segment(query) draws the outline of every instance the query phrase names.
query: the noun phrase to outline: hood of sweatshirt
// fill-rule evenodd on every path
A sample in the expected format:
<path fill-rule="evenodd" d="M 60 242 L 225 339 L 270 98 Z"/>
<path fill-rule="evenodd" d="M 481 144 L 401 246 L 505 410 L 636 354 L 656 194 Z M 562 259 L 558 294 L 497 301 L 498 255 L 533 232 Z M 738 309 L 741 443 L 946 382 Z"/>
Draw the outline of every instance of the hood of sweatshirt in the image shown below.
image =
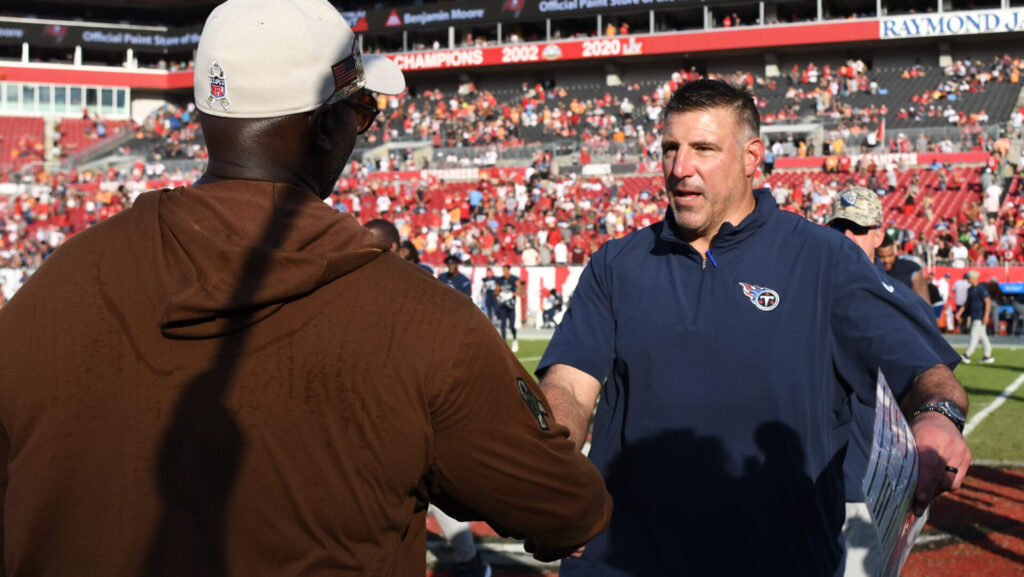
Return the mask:
<path fill-rule="evenodd" d="M 359 268 L 389 250 L 350 215 L 337 212 L 307 190 L 286 184 L 249 181 L 227 181 L 149 193 L 139 196 L 132 210 L 146 211 L 146 217 L 136 221 L 148 229 L 138 238 L 145 238 L 154 232 L 151 226 L 158 226 L 158 240 L 153 250 L 140 250 L 141 268 L 154 270 L 153 284 L 146 289 L 159 313 L 160 330 L 167 337 L 191 339 L 212 338 L 234 332 L 264 319 L 287 303 Z"/>

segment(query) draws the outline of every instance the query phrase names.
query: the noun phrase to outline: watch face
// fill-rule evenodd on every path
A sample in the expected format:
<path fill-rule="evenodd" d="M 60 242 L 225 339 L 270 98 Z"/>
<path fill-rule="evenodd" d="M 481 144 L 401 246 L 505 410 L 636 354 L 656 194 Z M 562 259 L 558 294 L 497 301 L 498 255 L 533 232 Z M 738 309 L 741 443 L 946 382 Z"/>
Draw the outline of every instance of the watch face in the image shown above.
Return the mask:
<path fill-rule="evenodd" d="M 964 423 L 965 417 L 958 407 L 952 403 L 947 401 L 945 401 L 937 404 L 940 406 L 946 411 L 948 411 L 948 416 L 953 417 Z"/>
<path fill-rule="evenodd" d="M 965 418 L 963 412 L 955 405 L 948 401 L 929 403 L 923 406 L 914 413 L 916 415 L 925 412 L 936 412 L 946 417 L 962 432 L 965 425 Z"/>
<path fill-rule="evenodd" d="M 952 421 L 958 429 L 962 432 L 965 425 L 965 418 L 961 410 L 955 405 L 948 401 L 944 401 L 936 403 L 930 403 L 921 409 L 928 410 L 937 412 L 943 415 Z"/>

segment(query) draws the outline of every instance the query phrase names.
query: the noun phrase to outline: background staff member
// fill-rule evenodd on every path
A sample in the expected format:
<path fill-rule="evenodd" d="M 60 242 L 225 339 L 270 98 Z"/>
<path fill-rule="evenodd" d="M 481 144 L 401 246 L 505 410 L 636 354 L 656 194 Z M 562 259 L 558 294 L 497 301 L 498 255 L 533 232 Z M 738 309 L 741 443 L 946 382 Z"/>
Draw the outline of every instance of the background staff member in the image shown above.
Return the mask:
<path fill-rule="evenodd" d="M 845 577 L 874 577 L 882 565 L 877 535 L 868 510 L 862 488 L 868 462 L 874 427 L 875 412 L 873 399 L 862 399 L 855 393 L 850 395 L 850 437 L 843 466 L 846 504 L 846 516 L 842 531 L 846 548 Z M 839 231 L 861 248 L 870 261 L 874 262 L 875 252 L 883 240 L 883 206 L 876 192 L 862 187 L 855 186 L 839 191 L 833 205 L 833 211 L 827 223 L 829 227 Z M 888 283 L 905 301 L 908 314 L 917 314 L 919 327 L 935 326 L 930 317 L 933 311 L 904 284 L 889 277 Z M 936 329 L 923 330 L 923 334 L 944 364 L 953 369 L 961 358 Z M 906 393 L 898 383 L 893 383 L 897 388 L 893 393 L 898 397 Z"/>
<path fill-rule="evenodd" d="M 901 258 L 897 256 L 895 243 L 892 237 L 886 234 L 881 244 L 876 250 L 876 260 L 880 265 L 882 270 L 911 289 L 927 303 L 932 303 L 928 291 L 928 281 L 925 277 L 920 265 L 907 258 Z"/>
<path fill-rule="evenodd" d="M 965 310 L 970 320 L 970 341 L 962 360 L 966 363 L 970 363 L 972 355 L 979 343 L 983 346 L 983 356 L 981 363 L 993 363 L 992 346 L 987 334 L 986 327 L 989 321 L 991 312 L 991 299 L 987 287 L 979 283 L 979 271 L 972 270 L 967 273 L 967 279 L 969 287 L 964 305 L 957 310 L 956 317 L 958 322 L 962 322 Z"/>

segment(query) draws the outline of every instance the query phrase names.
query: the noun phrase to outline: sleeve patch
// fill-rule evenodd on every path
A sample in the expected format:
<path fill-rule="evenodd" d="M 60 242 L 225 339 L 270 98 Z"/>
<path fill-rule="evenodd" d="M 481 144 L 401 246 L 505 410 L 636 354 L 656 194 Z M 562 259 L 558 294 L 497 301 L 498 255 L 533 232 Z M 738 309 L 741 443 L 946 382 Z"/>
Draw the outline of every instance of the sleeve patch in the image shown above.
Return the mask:
<path fill-rule="evenodd" d="M 536 419 L 542 431 L 548 431 L 550 428 L 546 420 L 549 415 L 546 409 L 539 399 L 527 385 L 524 379 L 518 377 L 516 380 L 520 395 L 526 405 Z"/>

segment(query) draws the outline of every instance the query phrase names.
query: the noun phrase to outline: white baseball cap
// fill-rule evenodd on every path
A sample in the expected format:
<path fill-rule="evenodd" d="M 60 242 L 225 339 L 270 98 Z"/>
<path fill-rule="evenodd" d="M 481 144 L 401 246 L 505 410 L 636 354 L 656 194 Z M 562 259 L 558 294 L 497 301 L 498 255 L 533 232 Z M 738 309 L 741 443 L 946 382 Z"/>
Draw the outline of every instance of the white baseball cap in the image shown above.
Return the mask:
<path fill-rule="evenodd" d="M 283 116 L 313 110 L 332 98 L 347 97 L 361 89 L 389 95 L 401 94 L 405 89 L 405 79 L 397 65 L 385 56 L 361 54 L 356 37 L 337 9 L 325 0 L 228 0 L 214 10 L 206 21 L 196 54 L 194 76 L 194 97 L 200 111 L 214 116 L 244 118 L 263 118 Z"/>

